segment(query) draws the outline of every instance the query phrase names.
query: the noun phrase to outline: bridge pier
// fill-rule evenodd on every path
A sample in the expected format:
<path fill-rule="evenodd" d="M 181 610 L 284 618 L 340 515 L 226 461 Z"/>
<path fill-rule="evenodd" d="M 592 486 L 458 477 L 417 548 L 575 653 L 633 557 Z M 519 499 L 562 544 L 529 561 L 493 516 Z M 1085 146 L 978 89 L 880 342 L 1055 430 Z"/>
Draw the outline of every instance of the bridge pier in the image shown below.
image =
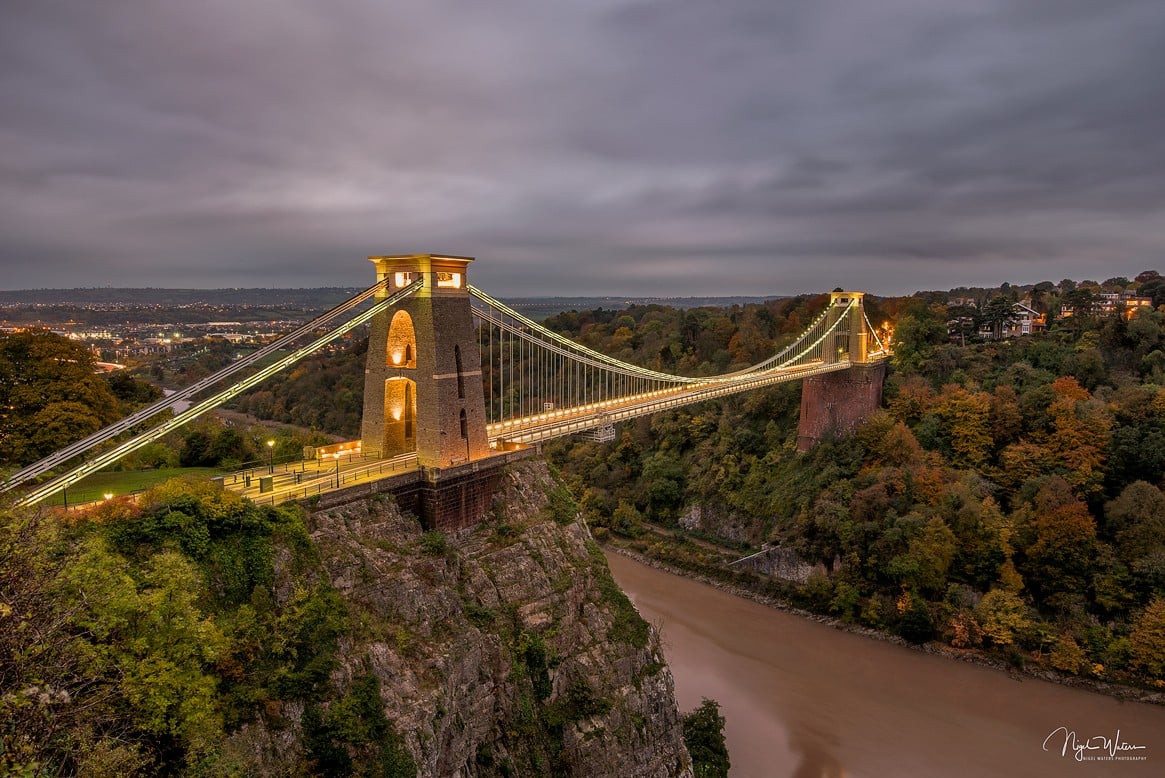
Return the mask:
<path fill-rule="evenodd" d="M 455 532 L 475 526 L 485 519 L 492 507 L 493 499 L 509 464 L 539 454 L 539 449 L 529 448 L 492 456 L 486 459 L 446 468 L 422 468 L 356 484 L 296 501 L 311 511 L 327 509 L 359 500 L 365 500 L 379 494 L 391 494 L 401 508 L 417 516 L 425 530 Z"/>
<path fill-rule="evenodd" d="M 849 434 L 881 407 L 883 386 L 887 368 L 885 360 L 863 364 L 857 364 L 848 369 L 807 378 L 803 380 L 797 443 L 797 450 L 803 452 L 828 437 Z"/>

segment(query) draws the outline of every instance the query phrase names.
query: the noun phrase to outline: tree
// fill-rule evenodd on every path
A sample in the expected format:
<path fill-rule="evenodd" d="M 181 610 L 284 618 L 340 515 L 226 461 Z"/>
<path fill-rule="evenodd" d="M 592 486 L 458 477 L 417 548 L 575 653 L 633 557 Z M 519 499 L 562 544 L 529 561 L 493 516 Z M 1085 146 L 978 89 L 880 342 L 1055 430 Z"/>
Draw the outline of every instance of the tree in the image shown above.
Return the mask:
<path fill-rule="evenodd" d="M 911 538 L 905 552 L 892 558 L 887 566 L 887 572 L 901 583 L 921 592 L 938 593 L 946 589 L 948 572 L 957 550 L 955 535 L 941 518 L 933 517 Z"/>
<path fill-rule="evenodd" d="M 162 393 L 156 386 L 137 379 L 125 370 L 120 370 L 109 375 L 106 379 L 113 394 L 121 401 L 131 406 L 143 405 L 161 399 Z"/>
<path fill-rule="evenodd" d="M 945 326 L 933 314 L 924 309 L 916 314 L 907 314 L 898 320 L 894 333 L 893 346 L 895 363 L 904 370 L 918 372 L 933 352 L 934 346 L 942 341 L 946 334 Z"/>
<path fill-rule="evenodd" d="M 227 427 L 220 430 L 209 447 L 208 457 L 215 465 L 229 467 L 231 463 L 241 463 L 255 457 L 254 452 L 240 433 L 233 427 Z"/>
<path fill-rule="evenodd" d="M 105 656 L 89 645 L 74 620 L 81 605 L 59 587 L 63 573 L 78 566 L 78 554 L 62 540 L 62 529 L 49 514 L 5 511 L 0 515 L 0 775 L 33 775 L 58 766 L 63 774 L 84 772 L 76 762 L 84 762 L 84 755 L 75 747 L 87 737 L 90 748 L 104 750 L 111 762 L 119 746 L 92 733 L 101 731 L 111 712 L 106 701 Z M 60 734 L 73 732 L 78 736 L 72 745 Z M 125 763 L 121 775 L 137 772 Z M 117 753 L 133 756 L 128 747 Z M 86 594 L 98 598 L 96 589 Z"/>
<path fill-rule="evenodd" d="M 1010 497 L 1019 491 L 1024 484 L 1039 478 L 1051 471 L 1052 463 L 1049 452 L 1043 446 L 1025 441 L 1021 441 L 1005 447 L 1000 453 L 998 471 L 993 478 L 1004 488 L 1006 496 Z"/>
<path fill-rule="evenodd" d="M 1073 317 L 1085 318 L 1092 317 L 1098 309 L 1099 299 L 1095 292 L 1090 288 L 1078 287 L 1062 293 L 1062 307 L 1071 308 Z"/>
<path fill-rule="evenodd" d="M 988 301 L 981 311 L 981 318 L 984 324 L 989 326 L 993 338 L 1002 339 L 1006 330 L 1018 320 L 1018 315 L 1015 310 L 1013 301 L 1003 296 L 997 296 Z"/>
<path fill-rule="evenodd" d="M 1153 307 L 1158 309 L 1161 305 L 1165 305 L 1165 277 L 1159 277 L 1149 279 L 1142 283 L 1139 289 L 1139 294 L 1149 298 Z"/>
<path fill-rule="evenodd" d="M 946 385 L 938 400 L 935 411 L 949 426 L 951 450 L 955 464 L 973 468 L 981 468 L 990 456 L 993 441 L 990 422 L 991 396 L 982 392 L 969 392 L 964 388 L 953 385 Z"/>
<path fill-rule="evenodd" d="M 1105 505 L 1106 529 L 1113 539 L 1118 557 L 1126 564 L 1132 567 L 1141 560 L 1155 553 L 1165 552 L 1165 494 L 1151 484 L 1141 481 L 1137 481 L 1125 487 L 1116 499 Z"/>
<path fill-rule="evenodd" d="M 1044 598 L 1057 593 L 1072 593 L 1084 591 L 1089 580 L 1092 564 L 1096 554 L 1096 537 L 1095 524 L 1084 503 L 1075 500 L 1054 502 L 1049 498 L 1049 492 L 1059 479 L 1054 477 L 1040 491 L 1036 500 L 1036 512 L 1020 530 L 1022 559 L 1019 569 L 1030 588 Z"/>
<path fill-rule="evenodd" d="M 143 587 L 138 593 L 123 593 L 119 601 L 113 603 L 115 619 L 126 619 L 123 647 L 115 651 L 123 692 L 133 708 L 139 724 L 147 733 L 180 738 L 187 750 L 187 760 L 194 765 L 202 756 L 213 751 L 222 736 L 222 721 L 216 698 L 216 682 L 212 669 L 216 660 L 226 652 L 229 643 L 211 618 L 199 612 L 198 599 L 205 599 L 203 579 L 188 559 L 177 552 L 164 552 L 153 557 L 145 567 Z"/>
<path fill-rule="evenodd" d="M 714 700 L 704 698 L 700 706 L 683 718 L 683 734 L 685 743 L 693 762 L 693 771 L 696 778 L 726 778 L 729 774 L 730 760 L 723 732 L 725 721 L 719 710 L 719 704 Z"/>
<path fill-rule="evenodd" d="M 996 448 L 1001 448 L 1015 441 L 1021 433 L 1023 421 L 1019 406 L 1018 396 L 1013 388 L 1007 385 L 1000 385 L 995 388 L 990 401 L 990 421 L 992 438 Z"/>
<path fill-rule="evenodd" d="M 1156 597 L 1150 604 L 1135 624 L 1129 637 L 1133 664 L 1153 676 L 1160 678 L 1165 677 L 1165 597 Z"/>
<path fill-rule="evenodd" d="M 182 467 L 192 467 L 213 466 L 216 462 L 209 452 L 212 444 L 212 439 L 207 433 L 197 429 L 192 431 L 184 438 L 180 454 L 180 463 Z"/>
<path fill-rule="evenodd" d="M 683 505 L 683 480 L 684 472 L 679 461 L 667 452 L 661 451 L 648 458 L 644 464 L 642 474 L 646 489 L 643 495 L 646 514 L 654 519 L 671 517 Z"/>
<path fill-rule="evenodd" d="M 1084 665 L 1087 655 L 1070 634 L 1064 634 L 1057 641 L 1055 646 L 1049 656 L 1049 663 L 1056 669 L 1073 674 L 1078 674 Z"/>
<path fill-rule="evenodd" d="M 912 643 L 921 645 L 934 637 L 935 631 L 935 625 L 926 601 L 921 597 L 910 597 L 910 604 L 898 625 L 898 632 L 905 639 Z"/>
<path fill-rule="evenodd" d="M 1046 437 L 1044 444 L 1066 480 L 1083 496 L 1098 493 L 1102 485 L 1112 419 L 1103 404 L 1095 400 L 1073 377 L 1062 377 L 1052 383 L 1051 388 L 1054 398 L 1047 410 L 1052 430 Z"/>
<path fill-rule="evenodd" d="M 1017 595 L 1001 589 L 994 589 L 986 594 L 975 609 L 975 616 L 985 635 L 997 646 L 1008 646 L 1013 643 L 1017 634 L 1029 628 L 1031 623 L 1027 615 L 1027 608 Z"/>
<path fill-rule="evenodd" d="M 29 331 L 0 337 L 0 463 L 27 464 L 51 453 L 118 419 L 121 414 L 121 406 L 107 383 L 94 373 L 94 355 L 81 345 L 47 331 Z"/>
<path fill-rule="evenodd" d="M 882 411 L 878 411 L 856 431 L 857 439 L 871 451 L 872 463 L 900 466 L 919 465 L 925 458 L 922 449 L 914 435 L 906 425 Z"/>
<path fill-rule="evenodd" d="M 620 500 L 612 515 L 610 528 L 619 533 L 631 537 L 638 537 L 643 533 L 642 516 L 632 503 Z"/>

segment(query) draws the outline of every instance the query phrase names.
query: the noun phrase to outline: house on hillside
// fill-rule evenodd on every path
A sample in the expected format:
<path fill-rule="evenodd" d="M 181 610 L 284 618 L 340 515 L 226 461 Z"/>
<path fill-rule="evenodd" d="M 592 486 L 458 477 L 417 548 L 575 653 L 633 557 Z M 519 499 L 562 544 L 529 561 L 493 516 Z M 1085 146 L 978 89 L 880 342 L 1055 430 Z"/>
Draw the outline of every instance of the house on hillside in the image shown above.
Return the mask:
<path fill-rule="evenodd" d="M 1152 308 L 1152 298 L 1135 296 L 1136 295 L 1127 294 L 1122 296 L 1120 303 L 1123 307 L 1124 314 L 1126 319 L 1131 319 L 1138 309 Z"/>
<path fill-rule="evenodd" d="M 1043 331 L 1046 327 L 1046 315 L 1035 310 L 1030 299 L 1025 299 L 1012 305 L 1012 314 L 1009 320 L 996 327 L 990 322 L 985 322 L 979 326 L 979 336 L 985 340 L 1004 339 L 1031 334 Z"/>
<path fill-rule="evenodd" d="M 1030 334 L 1044 330 L 1046 326 L 1046 315 L 1037 311 L 1032 307 L 1030 298 L 1014 304 L 1013 309 L 1016 315 L 1015 324 L 1005 330 L 1005 337 L 1011 337 Z"/>
<path fill-rule="evenodd" d="M 1137 310 L 1144 308 L 1152 308 L 1152 299 L 1147 297 L 1141 297 L 1129 292 L 1122 293 L 1106 292 L 1096 294 L 1094 303 L 1086 312 L 1094 315 L 1105 316 L 1121 311 L 1126 319 L 1131 319 Z M 1076 313 L 1075 306 L 1066 303 L 1061 309 L 1058 318 L 1067 318 L 1072 316 Z"/>

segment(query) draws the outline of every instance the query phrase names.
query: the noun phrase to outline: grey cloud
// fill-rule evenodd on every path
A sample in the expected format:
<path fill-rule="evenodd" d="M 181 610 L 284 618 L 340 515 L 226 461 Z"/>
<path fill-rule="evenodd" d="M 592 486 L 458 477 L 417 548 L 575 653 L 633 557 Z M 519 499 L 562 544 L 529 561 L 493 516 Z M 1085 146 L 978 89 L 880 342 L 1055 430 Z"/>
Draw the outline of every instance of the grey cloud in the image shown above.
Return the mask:
<path fill-rule="evenodd" d="M 476 255 L 475 282 L 499 294 L 812 292 L 840 284 L 888 293 L 959 284 L 1134 273 L 1159 263 L 1165 206 L 1165 80 L 1165 7 L 1154 1 L 1029 0 L 970 3 L 893 0 L 859 4 L 832 0 L 603 0 L 397 3 L 378 0 L 157 3 L 140 0 L 12 0 L 0 36 L 0 285 L 361 285 L 372 275 L 362 257 L 372 253 L 433 250 Z"/>

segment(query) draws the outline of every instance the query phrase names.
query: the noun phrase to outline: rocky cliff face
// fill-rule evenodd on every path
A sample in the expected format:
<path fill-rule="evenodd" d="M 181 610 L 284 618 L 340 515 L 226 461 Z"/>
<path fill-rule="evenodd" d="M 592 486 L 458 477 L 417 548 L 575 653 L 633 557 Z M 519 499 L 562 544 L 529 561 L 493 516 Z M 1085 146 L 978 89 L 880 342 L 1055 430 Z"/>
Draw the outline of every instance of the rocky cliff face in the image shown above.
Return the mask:
<path fill-rule="evenodd" d="M 568 494 L 554 482 L 542 461 L 530 460 L 509 467 L 496 503 L 494 520 L 453 538 L 423 531 L 416 518 L 401 512 L 391 499 L 371 499 L 312 514 L 309 523 L 320 557 L 320 572 L 342 596 L 353 624 L 349 635 L 341 637 L 331 678 L 338 697 L 313 709 L 290 708 L 281 712 L 288 726 L 249 725 L 234 735 L 230 750 L 256 773 L 281 774 L 292 764 L 303 764 L 304 743 L 318 720 L 342 729 L 344 705 L 360 705 L 352 690 L 375 688 L 399 758 L 382 749 L 395 774 L 411 774 L 410 755 L 418 776 L 691 776 L 669 669 L 664 664 L 657 636 L 613 583 L 603 557 L 584 526 L 575 520 Z M 277 588 L 277 598 L 290 597 L 296 584 L 288 575 Z"/>
<path fill-rule="evenodd" d="M 765 528 L 753 519 L 740 516 L 726 506 L 710 503 L 691 504 L 678 519 L 679 525 L 685 529 L 701 531 L 726 540 L 753 546 L 759 546 L 765 539 Z"/>

